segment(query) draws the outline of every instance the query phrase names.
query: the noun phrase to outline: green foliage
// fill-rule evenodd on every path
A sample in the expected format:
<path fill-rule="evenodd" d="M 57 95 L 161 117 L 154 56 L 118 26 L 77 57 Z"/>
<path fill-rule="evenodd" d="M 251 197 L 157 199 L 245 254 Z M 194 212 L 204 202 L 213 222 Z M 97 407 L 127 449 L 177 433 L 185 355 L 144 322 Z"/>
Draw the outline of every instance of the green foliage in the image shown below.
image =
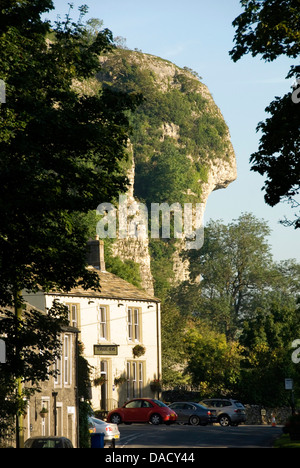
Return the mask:
<path fill-rule="evenodd" d="M 247 314 L 249 305 L 252 299 L 254 290 L 259 291 L 269 283 L 269 275 L 271 267 L 271 256 L 269 247 L 266 240 L 269 230 L 265 222 L 259 220 L 250 214 L 243 214 L 238 220 L 228 225 L 217 222 L 210 221 L 205 229 L 204 244 L 200 251 L 192 250 L 187 253 L 190 263 L 191 279 L 195 280 L 201 273 L 201 281 L 198 285 L 198 302 L 196 310 L 198 315 L 210 322 L 214 321 L 216 327 L 221 333 L 225 332 L 228 339 L 234 339 L 241 325 L 241 318 Z"/>
<path fill-rule="evenodd" d="M 243 358 L 242 353 L 242 347 L 236 342 L 228 342 L 225 335 L 214 331 L 204 323 L 201 322 L 187 332 L 184 340 L 186 347 L 187 357 L 188 355 L 187 371 L 191 373 L 194 385 L 201 385 L 203 389 L 209 390 L 211 394 L 223 394 L 234 390 L 240 376 L 240 363 Z"/>
<path fill-rule="evenodd" d="M 154 282 L 155 292 L 156 296 L 162 299 L 167 297 L 172 285 L 172 279 L 174 278 L 173 263 L 170 259 L 171 259 L 175 251 L 175 241 L 171 239 L 172 240 L 156 239 L 150 239 L 149 245 L 149 249 L 151 258 L 151 270 L 154 278 Z"/>
<path fill-rule="evenodd" d="M 199 91 L 202 85 L 196 77 L 184 70 L 176 72 L 175 83 L 169 86 L 167 90 L 162 89 L 155 74 L 150 67 L 143 66 L 143 60 L 148 61 L 143 55 L 126 50 L 119 50 L 110 55 L 104 64 L 102 72 L 98 76 L 103 86 L 123 91 L 141 93 L 143 97 L 143 102 L 131 116 L 132 133 L 131 140 L 134 148 L 136 169 L 135 193 L 137 197 L 146 201 L 146 203 L 167 201 L 168 203 L 186 201 L 191 201 L 186 192 L 189 187 L 198 201 L 201 194 L 199 181 L 205 181 L 207 161 L 216 157 L 226 157 L 226 144 L 223 139 L 227 133 L 227 128 L 215 105 L 207 101 Z M 174 138 L 163 134 L 164 124 L 176 126 L 178 133 Z"/>
<path fill-rule="evenodd" d="M 112 36 L 110 31 L 102 30 L 91 43 L 81 22 L 74 24 L 68 16 L 63 23 L 57 23 L 53 31 L 56 40 L 47 44 L 46 37 L 50 30 L 49 23 L 41 19 L 41 14 L 53 7 L 50 1 L 28 1 L 18 2 L 6 0 L 1 11 L 2 18 L 0 32 L 1 78 L 6 82 L 6 103 L 0 105 L 0 145 L 1 159 L 0 182 L 0 215 L 1 219 L 0 240 L 0 304 L 10 304 L 15 290 L 34 290 L 38 284 L 45 289 L 57 287 L 71 289 L 80 277 L 84 287 L 98 287 L 97 276 L 86 270 L 86 251 L 87 233 L 74 214 L 94 209 L 103 201 L 108 201 L 126 188 L 127 181 L 120 163 L 127 156 L 128 122 L 126 111 L 133 108 L 135 98 L 108 90 L 92 95 L 78 94 L 72 87 L 74 78 L 81 81 L 94 76 L 100 67 L 98 55 L 112 49 Z"/>
<path fill-rule="evenodd" d="M 141 288 L 141 277 L 140 272 L 139 265 L 132 260 L 126 260 L 122 261 L 119 257 L 110 256 L 108 252 L 107 254 L 105 254 L 106 269 L 110 272 L 130 283 L 139 288 Z"/>
<path fill-rule="evenodd" d="M 91 448 L 91 436 L 89 432 L 89 428 L 88 417 L 92 415 L 93 413 L 89 403 L 86 401 L 81 402 L 80 400 L 79 405 L 79 448 Z"/>
<path fill-rule="evenodd" d="M 273 207 L 281 201 L 288 201 L 293 208 L 299 208 L 299 203 L 295 196 L 300 194 L 299 177 L 300 172 L 299 161 L 299 106 L 292 99 L 292 92 L 281 98 L 277 97 L 265 110 L 272 115 L 264 122 L 260 122 L 256 129 L 262 133 L 259 150 L 251 155 L 252 170 L 266 176 L 266 181 L 264 186 L 266 203 Z M 235 46 L 230 53 L 233 60 L 237 61 L 250 52 L 254 56 L 261 54 L 266 61 L 272 61 L 282 55 L 295 58 L 300 54 L 300 39 L 299 24 L 300 20 L 299 5 L 299 0 L 266 0 L 262 2 L 258 0 L 241 0 L 241 4 L 244 9 L 243 13 L 234 20 L 233 24 L 236 28 Z M 300 227 L 300 217 L 298 212 L 293 220 L 286 220 L 282 221 L 286 226 Z M 299 79 L 300 69 L 298 65 L 292 66 L 287 78 L 295 77 Z"/>
<path fill-rule="evenodd" d="M 292 101 L 290 92 L 282 98 L 277 97 L 265 110 L 270 116 L 265 122 L 261 122 L 256 129 L 262 133 L 259 150 L 251 155 L 252 170 L 266 177 L 264 186 L 265 196 L 265 200 L 270 206 L 274 206 L 282 201 L 286 201 L 291 204 L 292 208 L 300 208 L 296 198 L 300 191 L 299 175 L 300 175 L 299 151 L 300 139 L 299 106 Z M 295 218 L 289 221 L 285 220 L 283 224 L 294 226 L 296 228 L 300 228 L 300 218 L 299 213 L 295 213 Z M 299 76 L 299 71 L 295 74 Z"/>
<path fill-rule="evenodd" d="M 300 47 L 300 38 L 299 27 L 300 17 L 298 0 L 264 0 L 263 2 L 259 0 L 241 0 L 241 4 L 245 11 L 234 20 L 233 25 L 236 29 L 235 41 L 236 45 L 230 53 L 234 61 L 238 60 L 244 55 L 250 52 L 254 56 L 261 54 L 264 60 L 272 61 L 282 54 L 295 59 L 298 56 Z"/>
<path fill-rule="evenodd" d="M 294 378 L 296 393 L 300 387 L 300 369 L 292 361 L 292 342 L 300 336 L 299 301 L 300 273 L 300 265 L 292 260 L 276 263 L 272 259 L 267 238 L 270 231 L 266 222 L 256 219 L 252 214 L 245 214 L 227 226 L 220 222 L 209 222 L 206 229 L 204 247 L 199 251 L 192 251 L 188 253 L 192 283 L 186 282 L 169 291 L 170 303 L 181 312 L 182 325 L 186 331 L 184 338 L 185 346 L 186 371 L 203 396 L 218 395 L 234 395 L 248 403 L 274 406 L 289 404 L 287 393 L 284 389 L 284 379 L 288 376 Z M 172 368 L 176 368 L 175 361 Z"/>
<path fill-rule="evenodd" d="M 168 301 L 162 304 L 161 325 L 162 355 L 162 375 L 164 388 L 172 388 L 190 383 L 191 379 L 189 375 L 183 372 L 186 366 L 186 356 L 183 344 L 185 337 L 185 329 L 187 325 L 186 319 L 180 313 L 179 309 Z"/>
<path fill-rule="evenodd" d="M 78 345 L 78 386 L 79 408 L 79 448 L 90 448 L 90 438 L 88 418 L 93 412 L 90 403 L 90 388 L 91 384 L 90 379 L 91 371 L 91 367 L 88 362 L 83 356 L 83 347 L 80 342 Z"/>

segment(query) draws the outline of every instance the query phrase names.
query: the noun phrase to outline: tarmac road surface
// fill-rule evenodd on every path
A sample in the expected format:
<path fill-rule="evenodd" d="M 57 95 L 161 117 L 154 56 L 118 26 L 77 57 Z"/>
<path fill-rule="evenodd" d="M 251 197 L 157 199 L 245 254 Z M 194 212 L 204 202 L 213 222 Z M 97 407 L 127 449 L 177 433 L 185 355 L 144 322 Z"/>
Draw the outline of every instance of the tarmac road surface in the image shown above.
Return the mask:
<path fill-rule="evenodd" d="M 139 424 L 125 425 L 121 424 L 119 428 L 121 435 L 120 439 L 117 443 L 116 448 L 170 448 L 174 449 L 179 448 L 271 448 L 274 440 L 282 434 L 282 427 L 278 426 L 276 427 L 260 425 L 241 425 L 237 427 L 222 427 L 218 425 L 198 426 L 180 425 L 176 424 L 169 426 L 163 425 L 155 426 L 148 424 Z"/>

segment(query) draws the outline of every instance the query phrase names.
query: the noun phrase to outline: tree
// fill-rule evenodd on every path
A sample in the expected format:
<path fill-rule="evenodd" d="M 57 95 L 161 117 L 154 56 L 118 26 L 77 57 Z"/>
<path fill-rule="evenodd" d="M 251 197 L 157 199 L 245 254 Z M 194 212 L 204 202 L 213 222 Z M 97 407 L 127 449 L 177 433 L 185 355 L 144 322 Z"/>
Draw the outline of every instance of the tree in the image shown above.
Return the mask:
<path fill-rule="evenodd" d="M 244 358 L 239 390 L 246 400 L 257 404 L 280 405 L 287 403 L 287 395 L 284 390 L 283 381 L 287 376 L 294 378 L 296 387 L 300 386 L 299 373 L 291 358 L 292 351 L 291 346 L 294 340 L 300 333 L 299 309 L 298 303 L 300 275 L 299 266 L 292 261 L 277 265 L 277 277 L 272 287 L 255 297 L 251 305 L 252 310 L 243 324 L 243 329 L 239 341 L 244 347 Z"/>
<path fill-rule="evenodd" d="M 282 98 L 277 97 L 265 110 L 272 116 L 258 125 L 257 130 L 262 132 L 259 151 L 251 155 L 252 170 L 268 177 L 263 189 L 266 191 L 265 200 L 271 207 L 282 201 L 288 201 L 295 208 L 299 207 L 299 203 L 295 197 L 299 194 L 300 187 L 299 138 L 300 130 L 298 102 L 293 96 L 298 96 L 300 70 L 300 66 L 292 66 L 287 78 L 295 77 L 297 81 L 296 90 L 287 94 Z M 230 52 L 232 59 L 236 62 L 249 52 L 254 56 L 261 54 L 266 61 L 272 61 L 281 55 L 285 55 L 291 58 L 297 58 L 300 51 L 300 36 L 299 31 L 300 13 L 298 0 L 240 0 L 245 11 L 235 19 L 233 25 L 236 29 L 235 46 Z M 295 214 L 296 219 L 282 222 L 287 225 L 292 225 L 296 228 L 300 228 L 300 219 L 299 214 Z"/>
<path fill-rule="evenodd" d="M 200 322 L 193 328 L 188 331 L 185 338 L 187 357 L 187 370 L 192 376 L 193 384 L 202 387 L 209 394 L 214 394 L 218 395 L 232 392 L 238 382 L 240 373 L 240 362 L 242 359 L 242 347 L 236 342 L 232 342 L 228 343 L 225 335 L 212 330 L 207 324 Z"/>
<path fill-rule="evenodd" d="M 243 214 L 236 220 L 228 225 L 224 225 L 219 221 L 215 222 L 210 221 L 205 229 L 204 244 L 200 251 L 189 251 L 187 255 L 190 261 L 191 280 L 198 281 L 195 286 L 198 290 L 196 307 L 192 313 L 214 324 L 214 329 L 225 334 L 230 341 L 236 338 L 255 292 L 263 290 L 265 286 L 270 284 L 270 274 L 272 270 L 270 249 L 266 239 L 270 232 L 266 222 L 256 219 L 252 214 Z"/>
<path fill-rule="evenodd" d="M 300 161 L 299 157 L 300 135 L 299 107 L 292 101 L 290 93 L 281 98 L 276 98 L 266 110 L 272 116 L 264 122 L 259 123 L 257 130 L 262 132 L 262 136 L 260 142 L 259 151 L 251 155 L 252 170 L 266 176 L 266 180 L 264 185 L 265 195 L 265 200 L 270 206 L 274 206 L 282 201 L 286 201 L 290 204 L 292 208 L 298 208 L 299 204 L 296 197 L 299 193 L 300 187 Z M 300 218 L 296 211 L 294 220 L 286 220 L 280 221 L 286 225 L 291 225 L 296 228 L 300 228 Z"/>
<path fill-rule="evenodd" d="M 186 385 L 190 380 L 188 376 L 183 374 L 186 364 L 186 356 L 183 343 L 185 338 L 184 334 L 187 327 L 187 320 L 180 313 L 178 309 L 174 305 L 167 301 L 162 304 L 161 321 L 161 330 L 162 352 L 163 357 L 162 362 L 162 372 L 164 389 L 177 386 Z"/>
<path fill-rule="evenodd" d="M 270 230 L 266 222 L 258 219 L 250 214 L 244 214 L 226 226 L 220 221 L 210 221 L 205 229 L 204 244 L 200 250 L 185 252 L 190 262 L 190 281 L 185 282 L 169 291 L 170 310 L 177 308 L 180 313 L 175 322 L 181 329 L 181 334 L 172 333 L 172 343 L 166 335 L 163 350 L 167 350 L 166 355 L 171 357 L 175 341 L 184 343 L 182 356 L 173 351 L 172 369 L 184 369 L 183 375 L 192 379 L 193 384 L 198 386 L 202 394 L 213 393 L 230 393 L 250 403 L 268 405 L 287 404 L 287 398 L 283 383 L 287 375 L 294 377 L 296 386 L 300 384 L 298 366 L 292 362 L 292 344 L 300 332 L 299 308 L 300 266 L 295 260 L 288 260 L 277 263 L 273 261 L 267 239 Z"/>
<path fill-rule="evenodd" d="M 6 84 L 6 104 L 1 104 L 0 125 L 0 150 L 1 158 L 0 181 L 0 303 L 4 305 L 13 303 L 16 292 L 23 289 L 34 290 L 37 284 L 46 289 L 57 287 L 69 289 L 75 285 L 79 278 L 84 287 L 92 286 L 98 287 L 97 276 L 86 270 L 86 230 L 74 214 L 96 208 L 100 202 L 110 200 L 126 187 L 126 179 L 120 163 L 125 159 L 129 127 L 126 111 L 133 108 L 135 98 L 107 90 L 91 95 L 78 94 L 72 86 L 75 79 L 80 81 L 93 76 L 100 68 L 98 55 L 112 49 L 112 33 L 108 30 L 100 31 L 92 43 L 82 23 L 75 24 L 68 18 L 53 28 L 54 38 L 52 42 L 47 41 L 47 35 L 50 31 L 50 24 L 41 19 L 41 14 L 54 7 L 50 0 L 17 2 L 13 0 L 5 0 L 1 11 L 0 46 L 2 77 Z"/>
<path fill-rule="evenodd" d="M 298 58 L 300 41 L 299 30 L 299 23 L 300 19 L 299 4 L 299 0 L 241 0 L 240 2 L 245 11 L 234 20 L 233 25 L 236 29 L 235 42 L 236 44 L 230 53 L 234 61 L 238 60 L 245 54 L 251 53 L 253 57 L 261 53 L 263 60 L 272 61 L 282 54 L 292 58 Z"/>
<path fill-rule="evenodd" d="M 113 49 L 112 33 L 107 29 L 101 31 L 92 38 L 82 21 L 87 7 L 81 7 L 79 21 L 74 24 L 68 14 L 63 22 L 57 22 L 52 28 L 48 21 L 42 20 L 41 15 L 54 8 L 52 0 L 2 0 L 0 14 L 0 50 L 1 78 L 6 84 L 6 102 L 0 104 L 0 219 L 0 298 L 1 316 L 7 317 L 7 307 L 15 307 L 17 347 L 12 342 L 8 365 L 12 379 L 37 381 L 47 378 L 49 363 L 56 355 L 36 352 L 39 345 L 43 351 L 43 342 L 35 346 L 36 332 L 30 331 L 22 307 L 21 290 L 35 291 L 39 288 L 69 290 L 78 283 L 85 287 L 99 288 L 99 276 L 86 268 L 86 243 L 88 238 L 86 224 L 80 222 L 78 212 L 85 213 L 97 207 L 99 203 L 109 201 L 121 191 L 126 189 L 127 182 L 121 163 L 126 159 L 129 128 L 127 113 L 138 101 L 136 97 L 99 88 L 99 92 L 85 94 L 79 85 L 86 79 L 93 78 L 100 69 L 99 55 Z M 22 391 L 15 396 L 15 382 L 8 378 L 1 382 L 1 391 L 7 398 L 8 405 L 15 401 L 19 413 L 22 409 Z M 13 317 L 9 316 L 0 322 L 2 326 L 13 321 Z M 5 402 L 5 409 L 16 414 L 16 406 L 8 408 Z M 30 364 L 34 358 L 39 360 L 40 366 Z M 6 331 L 9 340 L 12 332 Z M 37 328 L 41 324 L 34 321 Z"/>

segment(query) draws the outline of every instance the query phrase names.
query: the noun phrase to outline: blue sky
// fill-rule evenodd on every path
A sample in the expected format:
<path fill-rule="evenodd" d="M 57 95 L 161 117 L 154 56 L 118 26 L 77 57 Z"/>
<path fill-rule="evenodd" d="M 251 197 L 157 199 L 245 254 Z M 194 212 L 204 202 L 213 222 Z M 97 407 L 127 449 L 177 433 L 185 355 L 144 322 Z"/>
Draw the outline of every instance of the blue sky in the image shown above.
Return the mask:
<path fill-rule="evenodd" d="M 250 170 L 249 157 L 258 149 L 259 136 L 256 132 L 256 125 L 267 117 L 265 109 L 275 96 L 282 96 L 291 90 L 292 81 L 285 78 L 293 61 L 284 57 L 267 64 L 258 57 L 246 56 L 235 64 L 230 58 L 228 51 L 232 49 L 235 32 L 231 22 L 242 12 L 239 0 L 213 0 L 209 3 L 205 0 L 154 0 L 150 2 L 141 0 L 73 0 L 72 16 L 75 21 L 78 17 L 77 7 L 85 3 L 90 8 L 86 18 L 98 18 L 103 20 L 104 26 L 112 31 L 114 35 L 126 38 L 126 45 L 131 49 L 135 48 L 171 61 L 181 67 L 186 66 L 196 71 L 202 78 L 202 82 L 207 85 L 229 128 L 237 160 L 238 172 L 238 179 L 226 189 L 214 192 L 210 195 L 205 214 L 205 221 L 221 219 L 226 223 L 238 218 L 242 213 L 251 212 L 258 218 L 266 220 L 273 231 L 269 239 L 275 261 L 294 257 L 300 262 L 299 231 L 281 226 L 278 220 L 294 215 L 288 204 L 282 203 L 273 208 L 269 207 L 264 201 L 262 189 L 264 179 Z M 55 10 L 45 16 L 53 21 L 59 13 L 62 19 L 69 9 L 67 0 L 54 0 Z"/>

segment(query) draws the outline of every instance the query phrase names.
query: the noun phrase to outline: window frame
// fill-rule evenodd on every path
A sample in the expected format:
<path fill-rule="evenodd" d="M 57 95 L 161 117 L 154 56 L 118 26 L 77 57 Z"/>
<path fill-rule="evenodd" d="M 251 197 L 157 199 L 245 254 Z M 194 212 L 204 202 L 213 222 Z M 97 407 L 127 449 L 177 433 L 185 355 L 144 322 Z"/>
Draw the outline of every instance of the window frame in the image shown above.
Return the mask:
<path fill-rule="evenodd" d="M 127 399 L 142 398 L 143 396 L 145 386 L 146 364 L 146 360 L 138 361 L 128 360 L 126 363 L 126 376 L 127 386 L 126 390 L 127 394 Z"/>
<path fill-rule="evenodd" d="M 65 304 L 68 309 L 68 319 L 70 326 L 74 327 L 75 328 L 80 328 L 80 305 L 79 303 L 67 302 Z M 73 319 L 73 310 L 74 308 L 75 315 L 75 319 Z"/>
<path fill-rule="evenodd" d="M 133 343 L 141 343 L 142 341 L 142 311 L 140 307 L 129 306 L 127 309 L 127 332 L 128 340 Z"/>

